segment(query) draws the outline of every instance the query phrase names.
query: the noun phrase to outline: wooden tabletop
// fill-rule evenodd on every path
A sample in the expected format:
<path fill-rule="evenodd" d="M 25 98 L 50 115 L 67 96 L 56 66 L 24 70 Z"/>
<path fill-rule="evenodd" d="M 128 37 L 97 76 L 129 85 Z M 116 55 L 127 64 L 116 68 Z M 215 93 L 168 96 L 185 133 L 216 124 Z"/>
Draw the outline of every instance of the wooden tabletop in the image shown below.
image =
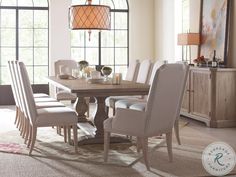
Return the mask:
<path fill-rule="evenodd" d="M 59 88 L 61 88 L 68 91 L 72 93 L 76 93 L 79 96 L 87 97 L 88 96 L 115 96 L 136 95 L 147 95 L 149 91 L 150 86 L 146 84 L 142 84 L 129 81 L 122 81 L 120 85 L 113 85 L 109 83 L 100 83 L 94 84 L 88 83 L 86 79 L 60 79 L 54 76 L 49 76 L 47 79 L 49 83 Z"/>

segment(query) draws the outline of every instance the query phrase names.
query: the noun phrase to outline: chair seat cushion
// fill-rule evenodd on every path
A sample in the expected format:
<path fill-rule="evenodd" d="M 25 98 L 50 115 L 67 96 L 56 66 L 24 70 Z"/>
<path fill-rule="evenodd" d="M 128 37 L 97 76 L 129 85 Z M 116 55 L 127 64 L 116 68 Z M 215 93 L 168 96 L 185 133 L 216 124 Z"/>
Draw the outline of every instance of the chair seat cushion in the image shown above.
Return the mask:
<path fill-rule="evenodd" d="M 104 129 L 106 132 L 110 132 L 114 133 L 130 135 L 132 136 L 134 135 L 142 137 L 144 134 L 144 127 L 146 126 L 142 126 L 145 124 L 146 117 L 145 119 L 145 112 L 135 111 L 134 114 L 128 112 L 132 112 L 135 110 L 131 110 L 126 113 L 119 115 L 117 116 L 119 117 L 111 117 L 107 119 L 103 122 Z M 136 126 L 133 126 L 134 125 Z"/>
<path fill-rule="evenodd" d="M 130 106 L 129 109 L 141 111 L 145 111 L 146 107 L 146 103 L 142 102 L 144 103 L 136 103 Z"/>
<path fill-rule="evenodd" d="M 35 124 L 38 127 L 50 126 L 71 125 L 76 124 L 78 120 L 78 118 L 75 112 L 75 111 L 70 108 L 66 107 L 54 107 L 50 108 L 47 108 L 37 109 L 37 113 L 38 113 Z"/>
<path fill-rule="evenodd" d="M 69 91 L 60 91 L 58 92 L 57 92 L 56 96 L 57 100 L 76 100 L 77 97 L 76 94 L 68 92 Z"/>
<path fill-rule="evenodd" d="M 57 102 L 57 100 L 53 98 L 49 97 L 41 97 L 39 98 L 34 98 L 35 102 Z"/>
<path fill-rule="evenodd" d="M 141 99 L 127 99 L 123 100 L 120 100 L 115 103 L 115 108 L 130 108 L 130 106 L 141 102 L 141 103 L 144 102 L 145 104 L 145 100 Z"/>
<path fill-rule="evenodd" d="M 131 99 L 137 100 L 135 99 L 139 99 L 142 97 L 138 96 L 113 96 L 106 98 L 105 102 L 107 107 L 115 108 L 115 103 L 120 100 L 124 100 L 128 99 L 132 100 Z"/>
<path fill-rule="evenodd" d="M 57 107 L 64 107 L 64 104 L 59 102 L 36 102 L 36 108 L 38 109 L 42 108 Z"/>
<path fill-rule="evenodd" d="M 48 97 L 49 97 L 49 95 L 42 93 L 36 93 L 32 95 L 34 96 L 34 98 Z"/>

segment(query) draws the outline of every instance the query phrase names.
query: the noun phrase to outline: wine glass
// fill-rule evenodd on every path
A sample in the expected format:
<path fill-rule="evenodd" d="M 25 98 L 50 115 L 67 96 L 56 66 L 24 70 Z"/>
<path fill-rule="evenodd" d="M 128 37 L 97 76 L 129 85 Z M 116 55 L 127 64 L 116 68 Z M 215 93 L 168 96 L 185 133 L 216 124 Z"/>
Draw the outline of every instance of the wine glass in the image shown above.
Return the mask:
<path fill-rule="evenodd" d="M 109 80 L 108 77 L 111 73 L 112 72 L 112 68 L 105 66 L 104 66 L 101 71 L 104 76 L 104 81 L 108 81 Z"/>
<path fill-rule="evenodd" d="M 209 65 L 208 66 L 210 59 L 211 58 L 204 58 L 204 59 L 206 63 L 207 68 Z"/>
<path fill-rule="evenodd" d="M 221 58 L 218 57 L 216 58 L 217 66 L 220 67 L 220 62 L 222 61 Z"/>

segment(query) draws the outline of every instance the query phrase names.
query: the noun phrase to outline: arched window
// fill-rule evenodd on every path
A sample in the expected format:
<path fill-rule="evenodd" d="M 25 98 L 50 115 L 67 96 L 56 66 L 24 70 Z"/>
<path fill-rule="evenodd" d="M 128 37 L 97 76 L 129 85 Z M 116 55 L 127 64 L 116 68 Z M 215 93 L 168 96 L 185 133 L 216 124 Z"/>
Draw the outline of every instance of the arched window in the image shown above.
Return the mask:
<path fill-rule="evenodd" d="M 114 72 L 118 72 L 125 73 L 126 71 L 129 60 L 129 9 L 128 0 L 93 0 L 91 4 L 96 4 L 107 5 L 111 7 L 111 30 L 105 31 L 92 31 L 91 38 L 89 42 L 88 32 L 83 30 L 71 30 L 71 58 L 77 60 L 77 61 L 82 60 L 87 60 L 90 65 L 104 65 L 112 67 Z M 72 5 L 85 4 L 86 0 L 72 0 Z"/>
<path fill-rule="evenodd" d="M 26 64 L 30 79 L 33 84 L 46 84 L 47 82 L 43 78 L 48 75 L 48 49 L 48 41 L 49 35 L 48 31 L 49 27 L 48 18 L 49 9 L 48 4 L 48 0 L 0 0 L 0 85 L 6 85 L 10 84 L 10 80 L 8 72 L 7 63 L 8 60 L 18 60 L 22 61 Z"/>

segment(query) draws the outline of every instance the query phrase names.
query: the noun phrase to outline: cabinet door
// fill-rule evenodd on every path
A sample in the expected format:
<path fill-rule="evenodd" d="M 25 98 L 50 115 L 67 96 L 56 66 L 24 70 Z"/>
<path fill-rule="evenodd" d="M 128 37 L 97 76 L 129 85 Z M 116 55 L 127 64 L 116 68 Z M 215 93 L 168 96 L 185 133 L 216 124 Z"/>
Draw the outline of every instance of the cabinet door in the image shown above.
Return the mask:
<path fill-rule="evenodd" d="M 181 112 L 184 112 L 189 113 L 190 109 L 190 99 L 189 101 L 190 97 L 190 87 L 189 82 L 190 82 L 189 78 L 190 80 L 189 74 L 187 80 L 187 81 L 184 93 L 183 98 L 181 109 Z"/>
<path fill-rule="evenodd" d="M 211 84 L 210 71 L 204 71 L 192 70 L 191 72 L 190 81 L 191 79 L 190 90 L 190 110 L 191 114 L 205 118 L 210 119 L 210 115 L 211 97 Z"/>

